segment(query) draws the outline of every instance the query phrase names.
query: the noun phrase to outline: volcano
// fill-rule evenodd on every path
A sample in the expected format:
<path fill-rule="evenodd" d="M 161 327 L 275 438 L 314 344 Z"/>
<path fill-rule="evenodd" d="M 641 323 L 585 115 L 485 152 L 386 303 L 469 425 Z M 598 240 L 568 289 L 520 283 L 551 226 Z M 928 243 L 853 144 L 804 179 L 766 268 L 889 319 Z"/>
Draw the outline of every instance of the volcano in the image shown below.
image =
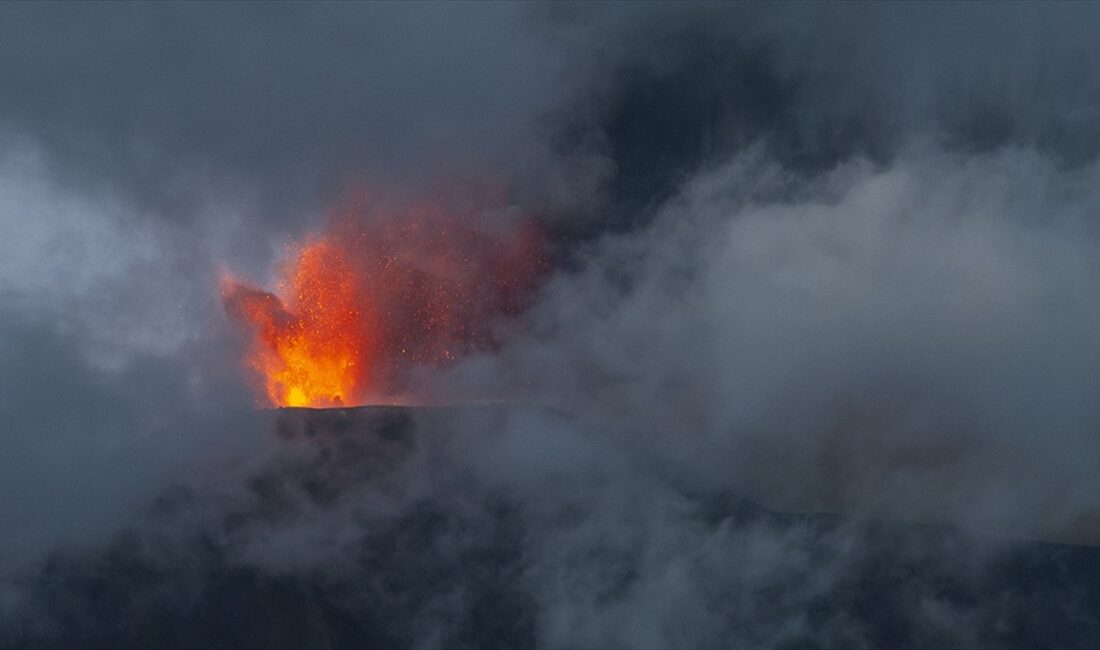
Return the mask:
<path fill-rule="evenodd" d="M 547 527 L 578 527 L 580 514 L 567 510 L 546 519 L 543 512 L 558 496 L 509 493 L 477 479 L 453 459 L 457 449 L 477 440 L 489 444 L 526 417 L 554 426 L 568 426 L 571 416 L 535 408 L 479 407 L 379 407 L 259 410 L 254 417 L 271 431 L 267 456 L 217 486 L 182 486 L 162 494 L 136 527 L 93 551 L 55 554 L 43 568 L 23 578 L 27 596 L 0 630 L 2 647 L 285 647 L 340 648 L 429 646 L 446 647 L 533 647 L 543 643 L 548 600 L 535 579 Z M 730 495 L 677 492 L 692 526 L 731 541 L 766 537 L 786 540 L 786 551 L 807 561 L 762 581 L 750 572 L 715 581 L 711 615 L 729 624 L 715 645 L 735 645 L 761 630 L 778 635 L 767 617 L 801 618 L 800 628 L 785 639 L 792 643 L 887 647 L 975 645 L 1013 647 L 1095 647 L 1100 641 L 1100 548 L 1037 542 L 1007 542 L 989 557 L 976 550 L 985 545 L 952 528 L 854 520 L 842 516 L 777 513 Z M 604 603 L 626 598 L 644 572 L 642 557 L 625 553 L 614 589 L 597 595 Z M 832 566 L 839 578 L 823 585 L 817 577 Z M 744 595 L 753 597 L 757 609 L 745 610 Z M 698 567 L 724 576 L 721 565 Z M 567 484 L 547 486 L 565 493 Z"/>

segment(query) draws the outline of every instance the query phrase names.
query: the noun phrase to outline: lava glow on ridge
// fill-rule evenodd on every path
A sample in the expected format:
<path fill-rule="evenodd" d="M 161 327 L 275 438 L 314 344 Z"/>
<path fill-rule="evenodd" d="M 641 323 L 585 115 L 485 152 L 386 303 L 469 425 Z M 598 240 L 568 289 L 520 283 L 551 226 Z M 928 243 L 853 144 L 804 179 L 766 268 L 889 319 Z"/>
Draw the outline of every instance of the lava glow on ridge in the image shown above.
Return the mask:
<path fill-rule="evenodd" d="M 222 277 L 221 290 L 225 310 L 252 333 L 245 361 L 255 373 L 268 403 L 273 406 L 324 407 L 401 401 L 402 380 L 413 366 L 442 366 L 472 352 L 493 348 L 493 324 L 522 310 L 548 266 L 542 233 L 533 219 L 492 220 L 477 210 L 456 210 L 425 202 L 385 216 L 370 213 L 357 202 L 332 215 L 328 229 L 291 248 L 273 292 L 250 286 L 227 274 Z"/>

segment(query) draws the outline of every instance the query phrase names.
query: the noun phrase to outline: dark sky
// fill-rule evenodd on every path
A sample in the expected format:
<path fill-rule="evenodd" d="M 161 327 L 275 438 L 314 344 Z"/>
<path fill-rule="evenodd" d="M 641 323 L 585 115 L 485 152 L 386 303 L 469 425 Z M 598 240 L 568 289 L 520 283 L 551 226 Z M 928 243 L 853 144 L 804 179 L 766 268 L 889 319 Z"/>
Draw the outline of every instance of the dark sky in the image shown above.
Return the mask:
<path fill-rule="evenodd" d="M 363 184 L 385 195 L 414 198 L 456 178 L 503 183 L 510 202 L 543 219 L 554 238 L 559 266 L 527 314 L 510 324 L 503 349 L 424 378 L 437 391 L 474 385 L 523 402 L 554 405 L 579 414 L 577 428 L 540 443 L 540 423 L 521 422 L 482 458 L 460 460 L 519 494 L 535 510 L 561 505 L 530 482 L 560 471 L 614 484 L 607 498 L 592 496 L 593 534 L 638 535 L 648 526 L 676 528 L 675 497 L 613 459 L 624 448 L 703 492 L 732 490 L 779 509 L 844 511 L 957 524 L 984 534 L 1100 541 L 1100 480 L 1094 466 L 1100 454 L 1100 231 L 1100 4 L 922 4 L 448 3 L 395 4 L 11 3 L 0 5 L 0 473 L 0 577 L 27 570 L 50 550 L 100 543 L 164 488 L 230 456 L 248 458 L 265 445 L 263 432 L 243 433 L 255 403 L 237 360 L 241 341 L 218 304 L 217 276 L 226 266 L 266 282 L 289 241 L 315 228 L 348 186 Z M 547 645 L 664 645 L 688 639 L 628 622 L 671 615 L 640 591 L 604 618 L 566 609 L 580 585 L 545 591 Z M 631 485 L 654 493 L 653 519 L 632 520 L 617 509 Z M 557 550 L 536 545 L 537 571 L 552 573 Z M 553 530 L 560 545 L 577 540 Z"/>

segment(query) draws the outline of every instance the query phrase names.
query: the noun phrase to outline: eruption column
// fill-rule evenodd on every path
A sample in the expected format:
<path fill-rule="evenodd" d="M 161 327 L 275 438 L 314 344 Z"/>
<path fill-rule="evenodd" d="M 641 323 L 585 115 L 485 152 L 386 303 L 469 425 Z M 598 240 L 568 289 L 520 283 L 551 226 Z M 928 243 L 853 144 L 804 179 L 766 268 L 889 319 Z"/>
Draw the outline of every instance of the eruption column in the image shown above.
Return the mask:
<path fill-rule="evenodd" d="M 492 223 L 479 212 L 457 215 L 430 204 L 421 204 L 390 218 L 366 217 L 349 208 L 333 218 L 327 231 L 295 248 L 273 292 L 264 291 L 227 276 L 222 279 L 222 297 L 228 313 L 246 325 L 253 335 L 246 361 L 260 379 L 268 402 L 276 406 L 326 407 L 375 400 L 389 401 L 401 391 L 406 372 L 415 365 L 445 365 L 471 352 L 491 349 L 496 343 L 492 328 L 500 319 L 520 312 L 548 266 L 541 231 L 531 219 Z"/>

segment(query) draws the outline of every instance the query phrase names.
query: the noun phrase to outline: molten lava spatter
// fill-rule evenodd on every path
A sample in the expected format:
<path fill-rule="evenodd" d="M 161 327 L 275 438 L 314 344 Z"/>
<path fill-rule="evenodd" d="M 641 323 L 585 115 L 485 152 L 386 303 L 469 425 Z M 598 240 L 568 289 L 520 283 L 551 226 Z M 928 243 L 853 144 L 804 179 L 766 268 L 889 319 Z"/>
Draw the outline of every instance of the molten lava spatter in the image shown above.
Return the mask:
<path fill-rule="evenodd" d="M 249 359 L 250 364 L 264 380 L 267 397 L 274 406 L 334 406 L 354 398 L 362 392 L 364 379 L 363 367 L 369 365 L 377 345 L 377 327 L 370 319 L 370 311 L 361 307 L 356 275 L 343 250 L 333 242 L 323 238 L 303 245 L 280 287 L 282 297 L 245 286 L 227 278 L 223 282 L 223 297 L 231 314 L 253 325 L 256 337 Z"/>
<path fill-rule="evenodd" d="M 362 216 L 352 207 L 335 216 L 328 231 L 295 249 L 273 293 L 248 286 L 226 275 L 221 291 L 228 313 L 251 326 L 254 337 L 247 361 L 262 381 L 267 400 L 273 405 L 323 407 L 391 400 L 401 391 L 406 372 L 415 365 L 440 365 L 495 344 L 492 327 L 501 317 L 518 313 L 547 267 L 542 236 L 532 220 L 511 220 L 499 225 L 474 214 L 457 215 L 430 205 L 420 205 L 388 218 Z"/>

